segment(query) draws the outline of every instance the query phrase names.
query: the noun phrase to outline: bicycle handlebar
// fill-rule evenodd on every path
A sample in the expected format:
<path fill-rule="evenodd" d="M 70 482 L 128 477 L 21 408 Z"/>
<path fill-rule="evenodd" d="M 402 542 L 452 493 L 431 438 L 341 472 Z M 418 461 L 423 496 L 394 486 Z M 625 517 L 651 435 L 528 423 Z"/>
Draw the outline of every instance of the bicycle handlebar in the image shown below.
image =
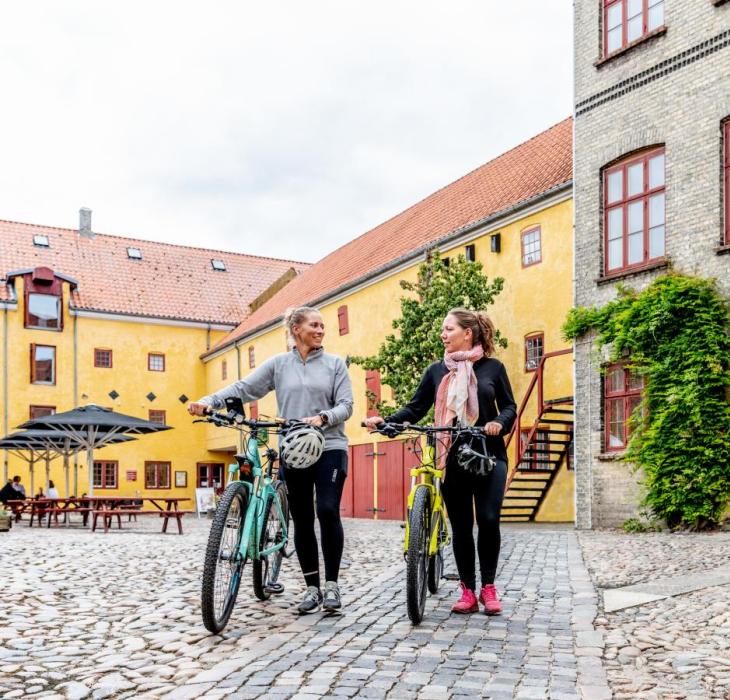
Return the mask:
<path fill-rule="evenodd" d="M 244 418 L 243 416 L 235 412 L 221 413 L 216 411 L 209 407 L 205 409 L 204 414 L 205 418 L 193 422 L 209 422 L 220 427 L 231 427 L 239 429 L 243 426 L 259 429 L 266 428 L 284 428 L 293 422 L 291 421 L 279 418 L 272 421 L 262 421 Z"/>
<path fill-rule="evenodd" d="M 477 435 L 484 435 L 483 428 L 472 426 L 445 426 L 421 425 L 406 423 L 394 423 L 384 422 L 372 428 L 372 432 L 376 432 L 391 437 L 404 432 L 412 431 L 429 435 L 434 435 L 438 433 L 466 434 Z M 369 427 L 364 420 L 360 427 Z"/>

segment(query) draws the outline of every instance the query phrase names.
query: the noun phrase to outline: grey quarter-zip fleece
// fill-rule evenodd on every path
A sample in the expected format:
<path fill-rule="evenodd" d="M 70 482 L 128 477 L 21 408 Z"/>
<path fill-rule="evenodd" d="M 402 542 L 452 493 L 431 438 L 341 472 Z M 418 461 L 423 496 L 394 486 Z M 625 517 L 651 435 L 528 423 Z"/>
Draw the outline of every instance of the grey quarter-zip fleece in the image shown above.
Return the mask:
<path fill-rule="evenodd" d="M 329 422 L 323 429 L 325 437 L 325 450 L 347 450 L 348 441 L 344 431 L 344 422 L 352 415 L 353 401 L 352 388 L 346 364 L 339 356 L 326 353 L 322 348 L 311 351 L 305 362 L 296 348 L 291 351 L 274 356 L 253 371 L 244 379 L 237 381 L 220 391 L 204 397 L 199 400 L 215 409 L 225 408 L 225 398 L 238 397 L 245 403 L 260 399 L 271 391 L 275 390 L 279 415 L 288 419 L 296 419 L 325 413 Z"/>

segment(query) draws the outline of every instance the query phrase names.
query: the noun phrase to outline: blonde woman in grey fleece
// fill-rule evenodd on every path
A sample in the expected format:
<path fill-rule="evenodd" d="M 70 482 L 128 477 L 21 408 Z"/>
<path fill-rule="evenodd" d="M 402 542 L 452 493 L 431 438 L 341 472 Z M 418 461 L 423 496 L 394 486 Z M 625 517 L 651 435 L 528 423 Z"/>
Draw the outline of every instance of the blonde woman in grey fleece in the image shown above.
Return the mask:
<path fill-rule="evenodd" d="M 340 502 L 347 471 L 347 441 L 343 424 L 352 414 L 353 401 L 351 384 L 346 364 L 340 357 L 325 353 L 322 346 L 325 330 L 319 310 L 309 307 L 300 307 L 287 310 L 284 320 L 292 348 L 290 352 L 274 356 L 241 380 L 188 406 L 189 413 L 201 416 L 207 408 L 223 409 L 225 398 L 240 397 L 243 402 L 252 402 L 275 390 L 279 415 L 289 419 L 298 419 L 323 429 L 325 440 L 323 456 L 312 466 L 304 469 L 284 469 L 294 530 L 294 544 L 307 587 L 306 593 L 298 608 L 300 614 L 314 613 L 321 608 L 333 612 L 342 609 L 338 580 L 344 537 L 340 514 Z M 325 571 L 324 595 L 321 591 L 317 540 L 314 525 L 314 497 L 315 493 Z"/>

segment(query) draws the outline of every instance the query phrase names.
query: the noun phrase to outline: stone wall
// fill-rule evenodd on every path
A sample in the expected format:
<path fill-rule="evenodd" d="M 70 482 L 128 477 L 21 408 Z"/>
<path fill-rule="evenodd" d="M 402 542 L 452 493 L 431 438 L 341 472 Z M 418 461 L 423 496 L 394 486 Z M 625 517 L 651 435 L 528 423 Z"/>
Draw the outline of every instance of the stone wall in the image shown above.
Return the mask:
<path fill-rule="evenodd" d="M 730 297 L 730 255 L 723 245 L 722 121 L 730 116 L 730 3 L 716 8 L 710 0 L 687 3 L 665 2 L 665 31 L 606 61 L 600 62 L 600 3 L 593 0 L 575 0 L 575 128 L 574 191 L 575 223 L 575 304 L 580 305 L 602 305 L 616 297 L 616 280 L 603 280 L 602 169 L 611 162 L 649 146 L 664 145 L 666 160 L 666 254 L 668 265 L 679 271 L 718 279 L 722 290 Z M 600 367 L 603 359 L 594 352 L 590 338 L 576 345 L 576 521 L 579 528 L 618 524 L 635 515 L 638 496 L 636 480 L 626 465 L 602 457 L 603 426 Z M 641 290 L 667 268 L 633 272 L 617 281 Z"/>

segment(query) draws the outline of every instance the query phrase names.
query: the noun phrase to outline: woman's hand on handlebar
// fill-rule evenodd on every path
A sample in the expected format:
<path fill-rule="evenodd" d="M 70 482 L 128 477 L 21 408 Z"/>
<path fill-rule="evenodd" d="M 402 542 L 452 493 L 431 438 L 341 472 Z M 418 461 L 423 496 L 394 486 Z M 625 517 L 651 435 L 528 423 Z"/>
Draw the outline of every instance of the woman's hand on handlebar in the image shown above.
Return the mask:
<path fill-rule="evenodd" d="M 490 421 L 484 425 L 483 429 L 486 434 L 492 436 L 498 436 L 501 432 L 503 427 L 499 422 L 495 421 Z"/>
<path fill-rule="evenodd" d="M 188 404 L 187 410 L 190 414 L 196 416 L 204 416 L 210 411 L 210 407 L 206 404 L 198 402 L 192 402 Z"/>
<path fill-rule="evenodd" d="M 367 418 L 361 425 L 371 431 L 376 430 L 378 426 L 382 425 L 385 421 L 381 416 L 378 415 Z"/>

